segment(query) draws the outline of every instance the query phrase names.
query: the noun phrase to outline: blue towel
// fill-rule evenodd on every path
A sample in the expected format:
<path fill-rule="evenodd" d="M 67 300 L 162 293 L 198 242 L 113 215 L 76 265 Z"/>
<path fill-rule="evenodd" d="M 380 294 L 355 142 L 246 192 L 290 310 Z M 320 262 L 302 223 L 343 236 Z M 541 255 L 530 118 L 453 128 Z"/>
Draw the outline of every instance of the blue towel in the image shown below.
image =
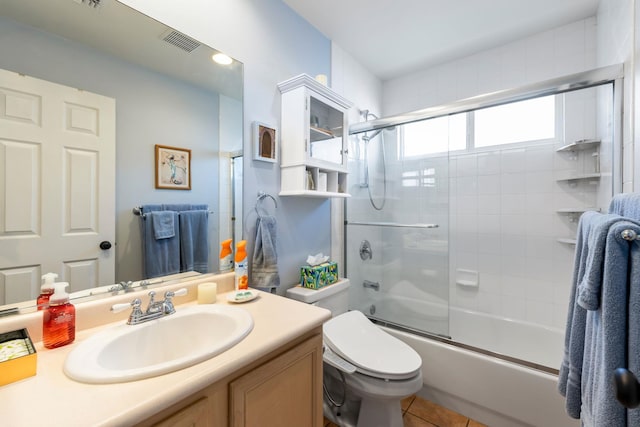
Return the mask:
<path fill-rule="evenodd" d="M 614 213 L 636 221 L 640 221 L 640 193 L 626 193 L 615 195 L 612 199 L 609 206 L 609 213 Z"/>
<path fill-rule="evenodd" d="M 585 334 L 585 348 L 582 375 L 582 406 L 581 417 L 582 425 L 589 427 L 612 426 L 627 426 L 627 411 L 616 399 L 612 384 L 612 375 L 615 369 L 627 366 L 627 335 L 631 336 L 633 332 L 637 334 L 640 329 L 637 324 L 627 327 L 629 298 L 627 294 L 630 284 L 635 281 L 634 288 L 638 287 L 639 276 L 630 278 L 628 273 L 632 271 L 630 264 L 631 247 L 637 243 L 630 243 L 622 238 L 622 232 L 626 229 L 640 230 L 637 224 L 627 221 L 618 221 L 610 227 L 607 233 L 603 277 L 601 304 L 597 311 L 588 310 Z M 629 348 L 629 352 L 639 352 L 640 348 Z"/>
<path fill-rule="evenodd" d="M 252 262 L 252 286 L 270 291 L 271 289 L 279 286 L 280 282 L 277 263 L 277 223 L 275 217 L 267 215 L 262 215 L 258 217 L 256 225 L 256 234 Z"/>
<path fill-rule="evenodd" d="M 153 227 L 153 221 L 147 219 L 151 219 L 151 214 L 162 208 L 158 205 L 145 205 L 142 207 L 144 216 L 140 222 L 141 226 L 143 253 L 143 273 L 145 279 L 171 274 L 175 274 L 180 272 L 180 247 L 179 230 L 174 228 L 175 234 L 173 237 L 162 239 L 156 239 Z M 177 213 L 174 211 L 174 224 L 177 223 Z"/>
<path fill-rule="evenodd" d="M 606 239 L 610 226 L 621 220 L 623 218 L 616 214 L 597 214 L 593 216 L 591 229 L 588 243 L 589 251 L 582 280 L 578 285 L 578 304 L 588 310 L 597 310 L 600 305 L 601 290 L 603 277 L 603 272 L 606 249 Z"/>
<path fill-rule="evenodd" d="M 567 413 L 570 417 L 580 419 L 581 397 L 581 374 L 583 358 L 586 318 L 586 310 L 577 304 L 577 288 L 584 275 L 586 261 L 589 251 L 589 234 L 592 226 L 600 214 L 590 211 L 584 213 L 580 218 L 577 231 L 577 236 L 571 292 L 569 303 L 565 335 L 563 360 L 559 370 L 558 385 L 559 392 L 567 398 L 565 404 Z"/>
<path fill-rule="evenodd" d="M 156 240 L 170 238 L 175 236 L 175 223 L 174 225 L 175 212 L 171 211 L 154 211 L 148 213 L 146 217 L 148 221 L 152 223 L 154 232 L 154 236 Z"/>
<path fill-rule="evenodd" d="M 209 244 L 208 239 L 208 210 L 189 210 L 185 211 L 181 211 L 179 215 L 180 241 L 180 249 L 181 259 L 180 264 L 182 271 L 196 271 L 202 273 L 208 273 Z"/>
<path fill-rule="evenodd" d="M 640 242 L 630 243 L 629 293 L 628 324 L 629 326 L 627 348 L 627 369 L 636 375 L 636 377 L 640 377 Z M 627 426 L 640 426 L 640 407 L 633 409 L 627 409 Z M 633 230 L 640 236 L 640 228 L 630 228 Z"/>

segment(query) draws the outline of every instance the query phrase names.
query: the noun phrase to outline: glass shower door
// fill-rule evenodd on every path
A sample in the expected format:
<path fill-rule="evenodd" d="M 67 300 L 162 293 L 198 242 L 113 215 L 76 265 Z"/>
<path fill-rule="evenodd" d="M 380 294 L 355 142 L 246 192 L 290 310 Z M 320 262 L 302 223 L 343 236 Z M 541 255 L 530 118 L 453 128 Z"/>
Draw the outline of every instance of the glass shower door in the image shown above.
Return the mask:
<path fill-rule="evenodd" d="M 445 135 L 444 151 L 416 155 L 408 142 L 417 135 L 407 124 L 378 132 L 351 136 L 349 153 L 350 191 L 352 196 L 346 204 L 346 275 L 351 281 L 350 295 L 351 309 L 356 309 L 375 320 L 413 330 L 445 336 L 449 336 L 449 259 L 448 255 L 449 203 L 448 131 Z M 422 144 L 430 144 L 428 136 L 421 132 Z"/>

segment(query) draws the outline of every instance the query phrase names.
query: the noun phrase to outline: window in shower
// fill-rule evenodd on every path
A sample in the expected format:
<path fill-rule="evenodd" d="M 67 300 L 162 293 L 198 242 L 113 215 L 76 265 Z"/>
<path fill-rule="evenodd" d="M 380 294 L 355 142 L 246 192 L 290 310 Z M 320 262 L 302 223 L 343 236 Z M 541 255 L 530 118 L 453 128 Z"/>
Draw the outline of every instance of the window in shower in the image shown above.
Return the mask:
<path fill-rule="evenodd" d="M 562 100 L 560 96 L 551 95 L 448 116 L 439 117 L 407 124 L 401 127 L 399 131 L 401 142 L 398 146 L 398 155 L 399 159 L 425 156 L 447 152 L 452 152 L 519 143 L 551 141 L 555 139 L 558 127 L 562 120 L 561 111 L 556 104 Z"/>
<path fill-rule="evenodd" d="M 474 131 L 473 146 L 477 148 L 523 142 L 549 140 L 556 138 L 556 96 L 547 96 L 483 109 L 474 112 Z"/>
<path fill-rule="evenodd" d="M 402 126 L 400 130 L 402 143 L 398 145 L 400 150 L 399 154 L 399 158 L 409 158 L 465 149 L 467 145 L 467 115 L 464 113 L 448 116 L 440 117 L 407 124 Z"/>

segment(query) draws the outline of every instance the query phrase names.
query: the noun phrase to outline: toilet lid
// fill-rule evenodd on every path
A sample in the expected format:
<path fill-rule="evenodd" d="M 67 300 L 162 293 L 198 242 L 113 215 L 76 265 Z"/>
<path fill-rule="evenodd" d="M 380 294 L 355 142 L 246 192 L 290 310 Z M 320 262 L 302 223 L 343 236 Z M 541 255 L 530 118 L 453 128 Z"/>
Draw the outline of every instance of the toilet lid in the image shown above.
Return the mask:
<path fill-rule="evenodd" d="M 370 376 L 386 379 L 407 379 L 416 375 L 422 364 L 420 356 L 410 347 L 405 343 L 385 332 L 371 322 L 360 311 L 351 311 L 335 317 L 326 322 L 323 326 L 324 342 L 337 354 L 357 367 L 357 371 Z"/>

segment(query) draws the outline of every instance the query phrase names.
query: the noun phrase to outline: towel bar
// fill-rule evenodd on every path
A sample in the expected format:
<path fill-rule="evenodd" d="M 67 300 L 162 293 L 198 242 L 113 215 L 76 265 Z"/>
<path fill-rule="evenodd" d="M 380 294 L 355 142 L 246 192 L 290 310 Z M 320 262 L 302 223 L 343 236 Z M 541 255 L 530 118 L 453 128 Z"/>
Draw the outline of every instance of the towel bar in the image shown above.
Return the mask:
<path fill-rule="evenodd" d="M 254 208 L 256 212 L 259 217 L 261 216 L 259 209 L 260 207 L 265 212 L 267 212 L 266 209 L 262 208 L 262 202 L 263 202 L 265 198 L 270 198 L 273 202 L 276 209 L 277 209 L 278 205 L 276 200 L 272 195 L 262 191 L 261 190 L 258 194 L 255 207 Z"/>
<path fill-rule="evenodd" d="M 143 213 L 143 211 L 142 207 L 138 206 L 132 209 L 132 213 L 137 216 L 142 216 L 140 217 L 145 218 L 146 216 L 147 215 Z M 208 213 L 210 214 L 214 213 L 214 211 L 209 210 Z M 179 211 L 178 214 L 179 216 Z"/>

